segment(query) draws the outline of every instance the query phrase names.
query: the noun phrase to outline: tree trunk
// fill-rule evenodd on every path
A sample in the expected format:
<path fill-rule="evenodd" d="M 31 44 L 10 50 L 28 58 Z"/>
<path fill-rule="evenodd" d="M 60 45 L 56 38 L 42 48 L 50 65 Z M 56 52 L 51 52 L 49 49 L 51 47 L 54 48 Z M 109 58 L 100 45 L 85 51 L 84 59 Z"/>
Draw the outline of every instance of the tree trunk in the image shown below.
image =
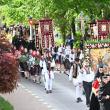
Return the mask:
<path fill-rule="evenodd" d="M 72 32 L 73 32 L 73 36 L 76 36 L 75 23 L 75 19 L 74 17 L 71 24 Z"/>
<path fill-rule="evenodd" d="M 66 28 L 67 27 L 63 26 L 61 28 L 61 33 L 63 37 L 63 42 L 65 45 L 66 37 Z"/>

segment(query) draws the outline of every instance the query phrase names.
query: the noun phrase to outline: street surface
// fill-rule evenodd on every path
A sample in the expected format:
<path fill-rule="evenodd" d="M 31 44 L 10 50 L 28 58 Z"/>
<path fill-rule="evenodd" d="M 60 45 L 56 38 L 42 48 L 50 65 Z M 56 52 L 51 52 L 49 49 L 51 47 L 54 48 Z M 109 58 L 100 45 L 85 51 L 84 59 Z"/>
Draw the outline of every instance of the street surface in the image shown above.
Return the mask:
<path fill-rule="evenodd" d="M 43 83 L 39 84 L 33 83 L 33 81 L 22 78 L 21 79 L 20 84 L 26 88 L 24 89 L 26 89 L 32 94 L 36 96 L 40 97 L 41 102 L 44 103 L 48 103 L 50 105 L 50 109 L 52 106 L 53 110 L 86 110 L 85 99 L 83 96 L 83 102 L 79 103 L 76 103 L 75 96 L 75 89 L 72 83 L 73 82 L 68 81 L 68 76 L 65 74 L 56 72 L 55 75 L 55 77 L 53 85 L 53 93 L 49 94 L 46 94 L 45 92 Z"/>

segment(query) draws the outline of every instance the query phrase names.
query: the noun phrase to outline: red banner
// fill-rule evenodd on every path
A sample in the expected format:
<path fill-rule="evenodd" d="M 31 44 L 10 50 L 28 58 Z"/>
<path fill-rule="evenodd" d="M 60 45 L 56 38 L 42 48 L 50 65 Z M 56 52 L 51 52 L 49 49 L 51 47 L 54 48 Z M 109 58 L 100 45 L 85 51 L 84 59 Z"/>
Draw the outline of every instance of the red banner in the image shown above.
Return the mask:
<path fill-rule="evenodd" d="M 38 49 L 39 47 L 39 39 L 38 28 L 39 24 L 36 24 L 35 26 L 36 38 L 35 39 L 36 43 L 35 44 L 37 45 L 35 45 Z"/>
<path fill-rule="evenodd" d="M 109 22 L 106 20 L 99 20 L 98 22 L 97 20 L 98 26 L 98 35 L 101 36 L 105 36 L 109 34 Z"/>
<path fill-rule="evenodd" d="M 54 46 L 54 40 L 53 31 L 52 20 L 50 19 L 43 19 L 45 20 L 40 20 L 39 24 L 40 22 L 40 26 L 42 41 L 42 47 L 47 48 L 52 47 L 50 46 Z"/>

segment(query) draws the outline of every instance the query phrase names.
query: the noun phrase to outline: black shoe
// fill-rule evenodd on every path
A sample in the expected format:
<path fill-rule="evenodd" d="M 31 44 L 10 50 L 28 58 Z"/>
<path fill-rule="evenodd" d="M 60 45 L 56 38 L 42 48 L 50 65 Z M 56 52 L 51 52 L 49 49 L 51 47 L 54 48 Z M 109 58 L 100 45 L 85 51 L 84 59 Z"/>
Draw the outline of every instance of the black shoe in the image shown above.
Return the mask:
<path fill-rule="evenodd" d="M 77 102 L 76 100 L 77 103 L 82 102 L 82 99 L 81 98 L 77 98 Z"/>
<path fill-rule="evenodd" d="M 50 90 L 49 93 L 52 93 L 52 90 Z"/>
<path fill-rule="evenodd" d="M 79 99 L 78 97 L 76 102 L 79 103 L 80 102 Z"/>
<path fill-rule="evenodd" d="M 41 82 L 40 80 L 39 84 L 43 83 Z"/>
<path fill-rule="evenodd" d="M 90 104 L 87 104 L 88 109 L 90 106 Z"/>
<path fill-rule="evenodd" d="M 80 98 L 79 97 L 79 102 L 83 102 L 84 101 Z"/>
<path fill-rule="evenodd" d="M 28 77 L 25 77 L 25 79 L 28 79 Z"/>

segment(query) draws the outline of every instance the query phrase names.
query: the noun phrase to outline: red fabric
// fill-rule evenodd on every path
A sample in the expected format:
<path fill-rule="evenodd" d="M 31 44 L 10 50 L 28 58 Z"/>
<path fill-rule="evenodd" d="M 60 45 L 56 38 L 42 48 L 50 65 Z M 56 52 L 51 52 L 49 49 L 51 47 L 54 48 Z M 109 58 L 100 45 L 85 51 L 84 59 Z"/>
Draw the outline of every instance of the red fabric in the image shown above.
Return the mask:
<path fill-rule="evenodd" d="M 97 80 L 95 80 L 92 85 L 93 88 L 98 89 L 99 87 L 99 81 Z"/>
<path fill-rule="evenodd" d="M 52 26 L 52 20 L 51 19 L 43 19 L 43 20 L 40 20 L 41 36 L 42 36 L 42 46 L 43 48 L 47 48 L 50 47 L 51 45 L 54 46 L 54 37 L 53 37 L 53 26 Z M 45 44 L 45 41 L 46 41 L 46 44 Z M 51 43 L 49 43 L 51 41 Z M 46 45 L 46 44 L 48 44 Z"/>
<path fill-rule="evenodd" d="M 108 22 L 107 20 L 98 20 L 97 24 L 98 22 L 98 35 L 100 36 L 104 36 L 108 35 L 109 31 L 109 27 Z M 106 27 L 106 31 L 102 31 L 102 26 L 105 25 Z"/>
<path fill-rule="evenodd" d="M 33 50 L 32 55 L 34 58 L 37 54 L 37 52 L 35 51 L 34 52 Z"/>
<path fill-rule="evenodd" d="M 39 48 L 39 41 L 38 28 L 38 24 L 36 27 L 36 47 Z"/>

